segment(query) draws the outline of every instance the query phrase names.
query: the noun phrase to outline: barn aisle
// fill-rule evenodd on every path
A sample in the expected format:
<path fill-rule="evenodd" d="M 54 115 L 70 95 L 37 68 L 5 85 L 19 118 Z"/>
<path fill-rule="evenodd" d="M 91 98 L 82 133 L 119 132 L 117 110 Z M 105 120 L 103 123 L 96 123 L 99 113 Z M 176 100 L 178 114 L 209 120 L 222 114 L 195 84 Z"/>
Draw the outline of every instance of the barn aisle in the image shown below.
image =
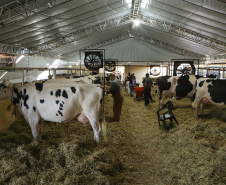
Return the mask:
<path fill-rule="evenodd" d="M 42 141 L 38 143 L 33 141 L 30 128 L 23 118 L 19 118 L 6 130 L 0 132 L 0 184 L 76 184 L 83 185 L 90 184 L 167 184 L 225 184 L 226 180 L 226 154 L 226 140 L 225 107 L 220 108 L 216 107 L 206 106 L 205 115 L 198 119 L 194 118 L 194 112 L 190 107 L 190 100 L 173 101 L 175 108 L 174 113 L 180 125 L 167 132 L 159 130 L 157 120 L 156 112 L 158 108 L 158 102 L 150 103 L 149 107 L 144 107 L 144 101 L 139 101 L 134 98 L 129 96 L 125 93 L 122 114 L 120 123 L 112 121 L 113 114 L 112 109 L 113 104 L 113 99 L 110 95 L 105 98 L 105 105 L 107 128 L 107 136 L 108 142 L 104 143 L 102 135 L 100 144 L 93 143 L 93 132 L 90 125 L 84 126 L 75 120 L 68 123 L 56 124 L 49 122 L 43 122 Z M 155 95 L 153 91 L 153 99 Z"/>
<path fill-rule="evenodd" d="M 158 125 L 156 112 L 158 109 L 158 101 L 151 102 L 148 107 L 144 107 L 144 102 L 131 97 L 125 92 L 125 96 L 121 123 L 116 123 L 118 126 L 119 134 L 115 136 L 114 130 L 110 130 L 112 137 L 121 138 L 117 150 L 122 151 L 126 159 L 125 163 L 127 167 L 125 171 L 124 177 L 132 179 L 132 184 L 206 184 L 216 182 L 223 184 L 226 182 L 226 176 L 224 172 L 226 169 L 225 157 L 226 145 L 225 131 L 226 127 L 224 122 L 225 120 L 224 116 L 225 108 L 207 107 L 207 116 L 199 119 L 194 118 L 194 110 L 190 108 L 190 100 L 186 99 L 178 101 L 172 100 L 175 108 L 174 113 L 180 125 L 172 129 L 168 132 L 159 129 Z M 218 116 L 213 112 L 222 112 Z M 153 97 L 155 100 L 155 93 L 152 92 Z M 120 144 L 121 141 L 124 145 Z"/>

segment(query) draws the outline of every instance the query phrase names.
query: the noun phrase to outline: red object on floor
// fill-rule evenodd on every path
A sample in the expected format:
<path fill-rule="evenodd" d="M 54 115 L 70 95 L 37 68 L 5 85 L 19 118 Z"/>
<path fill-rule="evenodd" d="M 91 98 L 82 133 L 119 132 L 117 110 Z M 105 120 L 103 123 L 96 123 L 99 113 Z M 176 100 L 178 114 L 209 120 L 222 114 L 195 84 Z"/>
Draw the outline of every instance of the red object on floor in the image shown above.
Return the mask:
<path fill-rule="evenodd" d="M 144 87 L 135 87 L 136 98 L 139 97 L 143 97 Z"/>

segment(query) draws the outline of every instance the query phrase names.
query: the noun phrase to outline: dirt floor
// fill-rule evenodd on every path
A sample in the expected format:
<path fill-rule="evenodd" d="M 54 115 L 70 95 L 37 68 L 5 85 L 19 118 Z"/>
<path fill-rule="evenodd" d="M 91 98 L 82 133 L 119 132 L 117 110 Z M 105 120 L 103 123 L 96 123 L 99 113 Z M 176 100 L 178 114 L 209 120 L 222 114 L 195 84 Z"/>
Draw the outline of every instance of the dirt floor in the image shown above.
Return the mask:
<path fill-rule="evenodd" d="M 215 107 L 210 105 L 206 106 L 204 115 L 197 119 L 194 116 L 195 114 L 189 99 L 179 100 L 172 100 L 174 105 L 174 113 L 180 125 L 175 125 L 167 132 L 159 128 L 156 113 L 158 109 L 158 101 L 152 102 L 149 106 L 144 107 L 144 100 L 128 96 L 125 92 L 122 114 L 120 123 L 113 121 L 113 111 L 112 113 L 113 100 L 110 94 L 105 99 L 105 105 L 107 128 L 107 143 L 104 142 L 102 135 L 100 144 L 93 143 L 93 132 L 90 125 L 85 126 L 77 121 L 58 125 L 48 122 L 43 122 L 42 141 L 38 143 L 33 141 L 30 128 L 23 118 L 19 118 L 6 130 L 0 132 L 0 184 L 90 184 L 118 184 L 148 184 L 152 185 L 157 184 L 226 184 L 226 107 Z"/>

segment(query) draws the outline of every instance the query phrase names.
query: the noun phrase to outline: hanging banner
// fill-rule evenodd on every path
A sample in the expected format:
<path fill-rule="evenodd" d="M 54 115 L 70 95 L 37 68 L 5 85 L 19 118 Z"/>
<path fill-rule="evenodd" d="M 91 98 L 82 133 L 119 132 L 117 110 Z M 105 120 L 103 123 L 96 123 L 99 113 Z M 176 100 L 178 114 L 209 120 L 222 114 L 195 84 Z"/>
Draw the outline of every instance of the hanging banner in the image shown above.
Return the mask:
<path fill-rule="evenodd" d="M 11 68 L 15 67 L 15 64 L 17 56 L 15 55 L 4 54 L 0 54 L 0 67 L 3 68 Z"/>

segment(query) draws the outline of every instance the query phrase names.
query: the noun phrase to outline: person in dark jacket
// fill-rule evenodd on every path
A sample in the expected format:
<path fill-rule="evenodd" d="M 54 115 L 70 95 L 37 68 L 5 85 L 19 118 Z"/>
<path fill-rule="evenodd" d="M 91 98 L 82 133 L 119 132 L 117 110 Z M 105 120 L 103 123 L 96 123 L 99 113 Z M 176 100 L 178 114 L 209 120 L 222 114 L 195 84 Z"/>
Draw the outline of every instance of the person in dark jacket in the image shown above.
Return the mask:
<path fill-rule="evenodd" d="M 116 75 L 112 73 L 109 75 L 111 82 L 112 80 L 110 90 L 109 89 L 108 93 L 111 93 L 114 100 L 113 110 L 114 114 L 114 117 L 115 121 L 119 122 L 120 120 L 122 106 L 123 100 L 123 95 L 121 89 L 121 82 L 114 76 Z"/>
<path fill-rule="evenodd" d="M 131 95 L 133 97 L 135 90 L 135 85 L 136 81 L 134 77 L 134 73 L 130 75 L 129 80 L 130 96 Z"/>
<path fill-rule="evenodd" d="M 151 94 L 151 88 L 153 85 L 152 79 L 150 78 L 148 73 L 146 73 L 146 77 L 143 82 L 144 86 L 144 93 L 145 105 L 146 107 L 149 103 L 149 97 L 152 102 L 153 100 Z"/>

